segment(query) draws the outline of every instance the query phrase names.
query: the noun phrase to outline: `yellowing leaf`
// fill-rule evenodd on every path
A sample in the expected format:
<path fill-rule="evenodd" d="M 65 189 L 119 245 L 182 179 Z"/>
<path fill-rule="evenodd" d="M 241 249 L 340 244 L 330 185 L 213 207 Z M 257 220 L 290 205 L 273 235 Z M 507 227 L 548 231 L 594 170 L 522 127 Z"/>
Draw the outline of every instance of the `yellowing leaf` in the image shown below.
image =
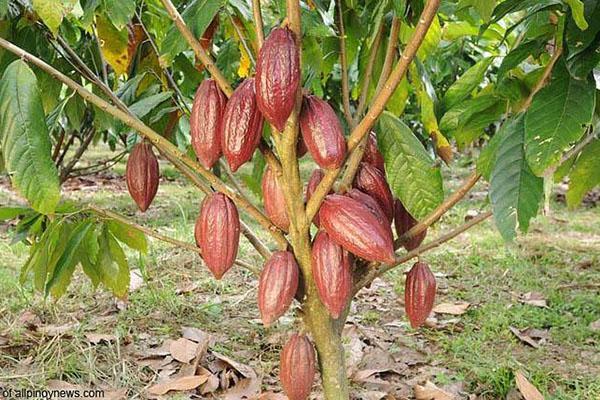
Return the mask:
<path fill-rule="evenodd" d="M 64 15 L 64 10 L 61 3 L 54 0 L 33 0 L 32 5 L 34 10 L 55 36 L 61 23 Z"/>
<path fill-rule="evenodd" d="M 103 56 L 109 65 L 114 69 L 116 74 L 120 76 L 126 74 L 131 60 L 128 50 L 128 31 L 124 28 L 120 30 L 116 29 L 112 23 L 105 17 L 101 15 L 97 18 L 96 25 L 98 36 L 100 40 L 101 49 Z"/>
<path fill-rule="evenodd" d="M 249 56 L 244 47 L 240 42 L 239 47 L 239 48 L 241 56 L 240 60 L 240 64 L 237 72 L 239 77 L 244 78 L 248 76 L 249 74 L 251 62 Z"/>

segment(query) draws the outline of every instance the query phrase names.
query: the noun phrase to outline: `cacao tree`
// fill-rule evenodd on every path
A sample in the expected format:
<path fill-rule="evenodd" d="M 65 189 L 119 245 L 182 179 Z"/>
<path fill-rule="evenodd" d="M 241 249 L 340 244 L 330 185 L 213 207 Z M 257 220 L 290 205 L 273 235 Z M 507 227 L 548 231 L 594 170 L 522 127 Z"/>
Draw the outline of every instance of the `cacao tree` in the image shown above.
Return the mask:
<path fill-rule="evenodd" d="M 226 279 L 229 268 L 244 267 L 259 277 L 257 301 L 263 323 L 270 326 L 296 302 L 296 329 L 281 352 L 280 378 L 284 392 L 293 400 L 309 397 L 318 367 L 326 400 L 350 398 L 341 335 L 353 296 L 384 273 L 417 259 L 406 278 L 405 310 L 414 329 L 423 324 L 434 304 L 436 281 L 426 262 L 426 253 L 493 215 L 499 231 L 508 242 L 526 229 L 550 195 L 553 182 L 570 177 L 567 204 L 574 207 L 600 180 L 599 114 L 600 0 L 495 1 L 445 0 L 234 1 L 206 0 L 33 1 L 0 1 L 0 165 L 30 207 L 2 207 L 1 219 L 18 219 L 15 239 L 30 244 L 30 256 L 22 269 L 22 281 L 32 277 L 36 289 L 58 298 L 65 293 L 78 264 L 91 281 L 125 297 L 130 273 L 122 244 L 142 253 L 147 251 L 146 235 L 198 252 L 216 279 Z M 60 187 L 95 137 L 131 150 L 125 172 L 129 191 L 142 212 L 151 206 L 159 184 L 158 152 L 204 194 L 195 228 L 196 245 L 172 239 L 97 205 L 60 202 Z M 427 241 L 427 230 L 470 191 L 481 178 L 489 183 L 489 209 L 453 230 Z M 457 190 L 445 195 L 441 169 L 445 163 L 450 169 L 457 153 L 465 158 L 474 171 Z M 237 258 L 240 232 L 266 261 L 261 268 Z M 56 154 L 67 154 L 73 130 L 82 142 L 67 175 L 57 169 Z M 307 152 L 315 169 L 305 185 L 298 164 Z M 253 219 L 270 238 L 265 244 L 248 224 Z M 257 204 L 244 188 L 248 187 L 262 200 Z"/>

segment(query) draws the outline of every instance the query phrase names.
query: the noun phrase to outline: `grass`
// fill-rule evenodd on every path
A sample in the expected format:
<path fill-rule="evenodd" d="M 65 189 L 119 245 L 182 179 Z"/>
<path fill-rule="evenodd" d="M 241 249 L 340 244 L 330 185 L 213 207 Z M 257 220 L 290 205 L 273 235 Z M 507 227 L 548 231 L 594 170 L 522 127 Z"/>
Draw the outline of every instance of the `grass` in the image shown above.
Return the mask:
<path fill-rule="evenodd" d="M 597 285 L 600 280 L 600 209 L 592 208 L 571 211 L 553 202 L 551 216 L 537 218 L 528 234 L 509 246 L 504 243 L 490 220 L 423 257 L 440 276 L 437 302 L 467 301 L 471 304 L 469 311 L 446 329 L 407 330 L 396 342 L 430 348 L 429 361 L 446 368 L 435 376 L 435 383 L 441 386 L 463 381 L 468 393 L 476 393 L 483 399 L 505 398 L 514 387 L 514 371 L 523 370 L 531 382 L 550 400 L 597 400 L 600 396 L 600 333 L 590 330 L 590 324 L 600 319 L 600 297 Z M 146 284 L 129 296 L 127 309 L 117 312 L 114 299 L 103 290 L 95 290 L 81 273 L 77 274 L 67 294 L 57 303 L 34 292 L 29 281 L 22 287 L 18 281 L 19 269 L 29 252 L 23 244 L 10 245 L 12 227 L 0 225 L 0 320 L 0 334 L 8 337 L 11 345 L 8 351 L 0 350 L 0 385 L 6 381 L 23 386 L 43 387 L 48 379 L 60 379 L 80 383 L 95 383 L 111 387 L 126 387 L 136 394 L 154 377 L 150 371 L 137 365 L 127 354 L 128 343 L 160 342 L 168 337 L 177 337 L 182 326 L 197 326 L 216 337 L 214 350 L 250 363 L 267 375 L 274 373 L 280 342 L 272 338 L 289 330 L 292 320 L 287 316 L 274 328 L 265 330 L 258 321 L 255 301 L 256 279 L 244 271 L 235 270 L 223 281 L 213 281 L 195 254 L 153 240 L 150 252 L 144 259 L 128 252 L 130 267 L 142 269 Z M 140 215 L 126 192 L 124 182 L 118 175 L 89 190 L 67 191 L 66 197 L 116 210 L 177 239 L 193 242 L 193 226 L 201 198 L 172 168 L 161 165 L 164 179 L 154 204 L 146 214 Z M 476 197 L 461 203 L 428 232 L 430 239 L 461 223 L 469 209 L 484 208 L 484 185 L 475 188 Z M 41 319 L 40 325 L 59 325 L 75 321 L 79 324 L 65 336 L 50 338 L 33 335 L 19 321 L 25 311 L 31 311 Z M 388 320 L 406 321 L 401 306 L 393 307 L 389 314 L 359 302 L 356 307 L 362 324 L 381 329 Z M 533 328 L 547 331 L 548 340 L 536 349 L 521 343 L 510 331 L 510 326 L 520 329 Z M 398 304 L 396 298 L 403 296 L 403 273 L 398 269 L 385 276 L 385 283 L 395 290 L 380 294 L 387 304 Z M 89 346 L 84 335 L 91 332 L 115 334 L 120 342 L 101 346 Z M 527 292 L 541 292 L 548 302 L 548 308 L 541 308 L 519 303 L 518 296 Z M 242 239 L 240 253 L 243 259 L 257 263 L 259 259 L 246 241 Z M 14 204 L 19 200 L 1 185 L 0 204 Z M 449 188 L 455 187 L 469 171 L 463 169 L 449 179 Z M 301 174 L 307 179 L 311 169 L 310 163 L 304 161 Z M 196 290 L 177 294 L 177 289 L 194 283 Z M 102 157 L 102 152 L 94 152 L 91 157 Z M 123 173 L 123 164 L 114 170 Z"/>

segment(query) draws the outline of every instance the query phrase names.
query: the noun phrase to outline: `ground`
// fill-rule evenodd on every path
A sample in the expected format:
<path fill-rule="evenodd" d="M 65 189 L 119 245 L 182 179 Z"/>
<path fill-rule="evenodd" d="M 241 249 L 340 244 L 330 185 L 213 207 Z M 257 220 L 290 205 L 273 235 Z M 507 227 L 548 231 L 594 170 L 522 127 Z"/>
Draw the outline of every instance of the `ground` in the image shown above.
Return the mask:
<path fill-rule="evenodd" d="M 519 371 L 549 399 L 599 400 L 600 394 L 600 209 L 589 206 L 570 212 L 561 202 L 551 201 L 551 214 L 536 218 L 529 233 L 510 245 L 503 242 L 490 219 L 444 246 L 422 256 L 438 277 L 437 304 L 455 314 L 434 313 L 425 328 L 411 330 L 403 311 L 403 273 L 410 265 L 402 266 L 361 292 L 354 304 L 344 335 L 354 398 L 367 399 L 397 399 L 418 397 L 428 381 L 458 398 L 481 399 L 520 399 L 514 376 Z M 179 362 L 171 340 L 187 337 L 195 347 L 205 342 L 210 346 L 198 361 L 211 378 L 194 392 L 169 392 L 175 398 L 242 398 L 242 383 L 262 384 L 263 399 L 278 399 L 278 353 L 294 321 L 290 312 L 273 327 L 265 330 L 260 323 L 255 301 L 257 279 L 245 270 L 234 269 L 221 281 L 214 281 L 196 254 L 153 240 L 146 258 L 129 252 L 129 263 L 138 278 L 127 302 L 117 302 L 101 288 L 95 290 L 82 273 L 78 272 L 67 294 L 57 302 L 33 291 L 30 282 L 19 284 L 19 270 L 29 251 L 23 244 L 11 244 L 11 223 L 0 227 L 0 387 L 102 387 L 115 398 L 146 398 L 156 382 L 185 374 L 190 365 Z M 121 164 L 112 172 L 70 181 L 64 186 L 63 198 L 96 204 L 119 212 L 177 239 L 193 242 L 193 227 L 201 196 L 172 169 L 162 162 L 162 179 L 157 197 L 148 212 L 140 214 L 127 194 Z M 486 184 L 480 183 L 471 194 L 427 233 L 433 239 L 485 207 Z M 448 193 L 468 174 L 469 166 L 446 171 Z M 19 204 L 19 199 L 10 191 L 6 178 L 0 178 L 0 204 Z M 240 258 L 258 265 L 261 259 L 243 239 Z M 308 175 L 312 164 L 303 162 L 303 175 Z M 105 153 L 96 149 L 90 158 L 101 158 Z M 313 396 L 320 398 L 316 385 Z"/>

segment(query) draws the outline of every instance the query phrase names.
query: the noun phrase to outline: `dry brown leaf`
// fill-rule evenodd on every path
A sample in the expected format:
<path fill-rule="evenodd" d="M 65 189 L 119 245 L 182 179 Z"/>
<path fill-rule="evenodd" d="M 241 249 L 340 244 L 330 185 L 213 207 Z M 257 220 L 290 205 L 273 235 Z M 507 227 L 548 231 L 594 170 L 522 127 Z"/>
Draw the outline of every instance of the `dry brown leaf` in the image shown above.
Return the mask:
<path fill-rule="evenodd" d="M 187 391 L 195 389 L 201 385 L 208 380 L 208 375 L 200 375 L 198 376 L 191 376 L 178 378 L 173 380 L 158 384 L 153 386 L 148 389 L 148 393 L 152 395 L 163 395 L 171 391 Z"/>
<path fill-rule="evenodd" d="M 51 325 L 41 326 L 37 328 L 37 332 L 49 337 L 62 336 L 76 329 L 79 325 L 79 323 L 69 323 L 61 325 Z"/>
<path fill-rule="evenodd" d="M 260 381 L 256 378 L 246 378 L 248 379 L 243 379 L 238 382 L 234 386 L 222 393 L 222 395 L 218 397 L 223 400 L 233 400 L 248 399 L 255 398 L 260 392 Z"/>
<path fill-rule="evenodd" d="M 182 337 L 193 341 L 198 343 L 202 343 L 210 341 L 210 335 L 200 329 L 193 327 L 182 327 Z"/>
<path fill-rule="evenodd" d="M 256 400 L 288 400 L 287 396 L 281 393 L 269 392 L 264 392 L 257 397 Z"/>
<path fill-rule="evenodd" d="M 524 375 L 522 371 L 517 371 L 515 374 L 515 378 L 516 384 L 519 390 L 523 396 L 525 400 L 544 400 L 543 396 L 536 387 L 529 382 Z"/>
<path fill-rule="evenodd" d="M 104 342 L 109 343 L 117 340 L 116 335 L 102 334 L 89 333 L 85 335 L 86 339 L 92 344 L 98 344 L 102 342 Z"/>
<path fill-rule="evenodd" d="M 544 308 L 548 308 L 547 301 L 543 294 L 539 292 L 527 292 L 519 297 L 519 300 L 521 303 Z"/>
<path fill-rule="evenodd" d="M 158 347 L 149 348 L 140 353 L 137 354 L 138 358 L 142 359 L 147 358 L 162 357 L 170 355 L 170 346 L 174 341 L 171 339 L 167 339 Z"/>
<path fill-rule="evenodd" d="M 539 348 L 540 347 L 540 343 L 535 341 L 535 340 L 525 332 L 528 330 L 521 331 L 518 329 L 511 326 L 509 328 L 512 333 L 520 340 L 525 343 L 535 348 Z"/>
<path fill-rule="evenodd" d="M 219 389 L 219 385 L 220 383 L 219 379 L 216 375 L 210 374 L 207 381 L 202 386 L 200 390 L 201 394 L 206 394 L 214 392 L 218 389 Z"/>
<path fill-rule="evenodd" d="M 434 383 L 428 381 L 423 385 L 415 385 L 414 389 L 415 395 L 416 400 L 454 400 L 454 396 L 451 394 L 437 387 Z"/>
<path fill-rule="evenodd" d="M 127 398 L 127 390 L 128 389 L 124 388 L 123 389 L 113 390 L 104 390 L 104 397 L 101 398 L 104 400 L 126 400 Z"/>
<path fill-rule="evenodd" d="M 456 303 L 442 303 L 437 305 L 433 308 L 433 312 L 440 314 L 461 315 L 467 312 L 467 311 L 471 303 L 463 302 L 458 302 Z"/>
<path fill-rule="evenodd" d="M 171 354 L 174 359 L 183 363 L 188 363 L 196 357 L 197 352 L 199 345 L 196 343 L 184 338 L 181 338 L 173 342 L 172 342 L 169 349 Z"/>
<path fill-rule="evenodd" d="M 36 330 L 37 328 L 41 323 L 41 319 L 34 313 L 31 311 L 27 310 L 20 314 L 20 315 L 18 319 L 18 322 L 22 325 L 26 327 L 31 330 Z"/>
<path fill-rule="evenodd" d="M 254 370 L 249 366 L 242 363 L 236 361 L 228 357 L 216 352 L 212 351 L 212 354 L 218 359 L 226 363 L 227 364 L 246 378 L 256 378 L 256 374 Z"/>

